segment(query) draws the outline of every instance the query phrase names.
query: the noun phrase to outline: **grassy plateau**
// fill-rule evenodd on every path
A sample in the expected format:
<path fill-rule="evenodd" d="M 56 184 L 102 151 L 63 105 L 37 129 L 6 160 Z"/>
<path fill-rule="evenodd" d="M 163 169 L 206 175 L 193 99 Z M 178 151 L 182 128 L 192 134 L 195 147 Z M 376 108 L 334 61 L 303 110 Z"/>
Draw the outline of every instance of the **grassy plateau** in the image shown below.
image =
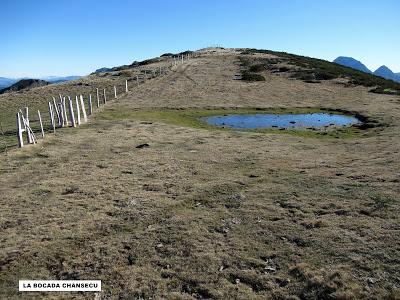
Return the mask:
<path fill-rule="evenodd" d="M 338 70 L 333 64 L 271 51 L 213 48 L 196 51 L 196 57 L 171 68 L 167 56 L 89 76 L 77 81 L 0 95 L 1 116 L 8 145 L 8 155 L 0 154 L 0 299 L 392 299 L 399 299 L 400 235 L 400 96 L 393 92 L 380 93 L 381 89 L 397 90 L 397 86 L 387 86 L 378 79 L 371 86 L 343 69 L 340 76 L 321 75 L 321 69 Z M 15 148 L 14 121 L 16 109 L 28 105 L 32 111 L 39 108 L 45 111 L 47 103 L 53 96 L 95 93 L 95 88 L 105 86 L 110 91 L 115 83 L 122 90 L 126 78 L 131 89 L 96 109 L 88 123 L 77 128 L 60 128 L 35 145 L 28 145 L 22 149 Z M 332 130 L 323 134 L 319 131 L 260 130 L 242 131 L 210 126 L 200 121 L 200 117 L 222 114 L 262 112 L 285 113 L 328 112 L 355 115 L 362 119 L 363 126 Z M 103 291 L 96 293 L 18 293 L 18 282 L 22 279 L 102 279 Z M 167 74 L 144 81 L 137 87 L 135 81 L 144 68 L 156 68 L 161 64 L 167 67 Z M 247 72 L 262 76 L 264 80 L 254 81 L 242 76 Z"/>

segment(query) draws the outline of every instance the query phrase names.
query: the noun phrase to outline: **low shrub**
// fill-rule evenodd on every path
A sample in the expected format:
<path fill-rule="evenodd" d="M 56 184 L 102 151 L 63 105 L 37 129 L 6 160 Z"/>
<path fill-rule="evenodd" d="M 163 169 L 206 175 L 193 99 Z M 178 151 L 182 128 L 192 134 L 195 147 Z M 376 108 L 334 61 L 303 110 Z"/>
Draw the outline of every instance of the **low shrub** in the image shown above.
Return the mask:
<path fill-rule="evenodd" d="M 255 72 L 255 73 L 264 71 L 265 69 L 265 65 L 263 64 L 259 64 L 255 65 L 252 65 L 249 69 L 250 72 Z"/>
<path fill-rule="evenodd" d="M 265 81 L 265 77 L 259 74 L 253 73 L 251 73 L 247 71 L 246 71 L 242 73 L 242 80 L 247 81 Z"/>

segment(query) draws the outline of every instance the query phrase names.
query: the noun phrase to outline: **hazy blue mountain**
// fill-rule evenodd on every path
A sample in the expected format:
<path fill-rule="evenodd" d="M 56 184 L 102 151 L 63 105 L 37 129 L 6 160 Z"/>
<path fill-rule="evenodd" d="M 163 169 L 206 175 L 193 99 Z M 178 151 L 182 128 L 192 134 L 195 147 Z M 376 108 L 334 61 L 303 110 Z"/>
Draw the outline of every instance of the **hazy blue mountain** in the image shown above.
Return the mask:
<path fill-rule="evenodd" d="M 0 89 L 2 89 L 12 85 L 13 84 L 18 81 L 18 79 L 14 79 L 10 78 L 0 77 Z"/>
<path fill-rule="evenodd" d="M 44 77 L 38 78 L 38 80 L 43 80 L 51 83 L 55 83 L 69 81 L 78 79 L 82 76 L 48 76 Z M 21 80 L 26 79 L 32 79 L 28 77 L 16 78 L 12 78 L 0 77 L 0 90 L 11 86 Z"/>
<path fill-rule="evenodd" d="M 74 80 L 81 78 L 81 76 L 67 76 L 63 77 L 59 76 L 46 76 L 48 77 L 43 77 L 39 78 L 39 79 L 47 81 L 53 83 L 69 81 Z"/>
<path fill-rule="evenodd" d="M 373 74 L 377 76 L 384 77 L 382 78 L 393 80 L 393 81 L 400 82 L 400 77 L 399 75 L 392 72 L 387 66 L 383 65 L 384 66 L 379 67 Z"/>
<path fill-rule="evenodd" d="M 352 68 L 366 73 L 372 73 L 364 64 L 357 60 L 351 57 L 348 57 L 340 56 L 333 61 L 333 62 L 338 64 Z"/>

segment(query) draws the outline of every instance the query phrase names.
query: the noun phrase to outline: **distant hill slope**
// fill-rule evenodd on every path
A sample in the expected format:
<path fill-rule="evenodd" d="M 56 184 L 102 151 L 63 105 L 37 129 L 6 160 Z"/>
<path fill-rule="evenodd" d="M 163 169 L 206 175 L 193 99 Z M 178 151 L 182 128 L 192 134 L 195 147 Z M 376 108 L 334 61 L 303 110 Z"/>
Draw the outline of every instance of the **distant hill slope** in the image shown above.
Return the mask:
<path fill-rule="evenodd" d="M 377 76 L 335 63 L 320 59 L 297 55 L 284 52 L 280 52 L 268 50 L 254 49 L 250 49 L 243 49 L 242 54 L 251 54 L 258 53 L 271 54 L 283 59 L 290 65 L 301 67 L 297 70 L 289 70 L 290 73 L 290 77 L 302 80 L 306 82 L 311 82 L 316 83 L 321 80 L 330 80 L 340 78 L 348 79 L 348 85 L 358 85 L 371 88 L 370 92 L 382 94 L 391 94 L 400 95 L 400 83 Z M 257 66 L 248 66 L 252 68 Z"/>
<path fill-rule="evenodd" d="M 43 86 L 48 85 L 51 83 L 50 82 L 42 80 L 36 79 L 23 79 L 19 81 L 8 87 L 1 90 L 0 89 L 0 94 L 7 92 L 15 91 L 19 91 L 24 89 L 28 89 Z"/>
<path fill-rule="evenodd" d="M 333 62 L 338 64 L 352 68 L 366 73 L 372 73 L 364 64 L 357 60 L 351 57 L 339 56 Z"/>
<path fill-rule="evenodd" d="M 382 77 L 386 79 L 392 80 L 398 82 L 400 82 L 400 75 L 396 74 L 390 70 L 387 66 L 384 65 L 380 67 L 375 71 L 373 73 L 374 75 Z"/>
<path fill-rule="evenodd" d="M 111 68 L 103 67 L 101 68 L 100 68 L 96 70 L 94 70 L 96 71 L 92 73 L 101 73 L 111 71 Z"/>
<path fill-rule="evenodd" d="M 51 83 L 57 83 L 75 80 L 76 80 L 82 77 L 80 76 L 49 76 L 45 77 L 41 77 L 36 79 L 47 81 Z M 21 78 L 12 78 L 0 77 L 0 90 L 9 87 L 15 83 L 21 80 L 26 79 L 32 79 L 30 78 L 25 78 L 27 77 Z"/>
<path fill-rule="evenodd" d="M 0 77 L 0 89 L 3 89 L 10 86 L 19 80 L 15 79 L 7 78 L 3 77 Z"/>

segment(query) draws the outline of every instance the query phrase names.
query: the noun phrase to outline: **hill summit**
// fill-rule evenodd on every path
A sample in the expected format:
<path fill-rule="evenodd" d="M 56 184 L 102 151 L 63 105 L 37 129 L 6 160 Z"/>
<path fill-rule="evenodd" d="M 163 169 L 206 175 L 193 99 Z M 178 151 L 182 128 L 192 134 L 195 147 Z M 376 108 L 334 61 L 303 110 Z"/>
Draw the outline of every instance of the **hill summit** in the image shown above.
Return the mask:
<path fill-rule="evenodd" d="M 400 76 L 391 71 L 387 66 L 384 65 L 375 70 L 373 74 L 377 76 L 378 76 L 382 77 L 386 79 L 390 79 L 394 81 L 400 82 Z"/>
<path fill-rule="evenodd" d="M 339 56 L 333 62 L 338 64 L 358 70 L 367 73 L 382 77 L 383 78 L 391 80 L 396 82 L 400 82 L 400 73 L 395 73 L 390 70 L 387 66 L 383 65 L 373 72 L 372 72 L 361 62 L 351 57 Z"/>
<path fill-rule="evenodd" d="M 357 60 L 351 57 L 339 56 L 333 62 L 338 64 L 352 68 L 366 73 L 372 73 L 364 64 Z"/>
<path fill-rule="evenodd" d="M 23 79 L 19 81 L 8 87 L 1 90 L 0 89 L 0 94 L 7 92 L 16 91 L 38 87 L 48 85 L 51 83 L 49 82 L 44 80 L 36 79 Z"/>

